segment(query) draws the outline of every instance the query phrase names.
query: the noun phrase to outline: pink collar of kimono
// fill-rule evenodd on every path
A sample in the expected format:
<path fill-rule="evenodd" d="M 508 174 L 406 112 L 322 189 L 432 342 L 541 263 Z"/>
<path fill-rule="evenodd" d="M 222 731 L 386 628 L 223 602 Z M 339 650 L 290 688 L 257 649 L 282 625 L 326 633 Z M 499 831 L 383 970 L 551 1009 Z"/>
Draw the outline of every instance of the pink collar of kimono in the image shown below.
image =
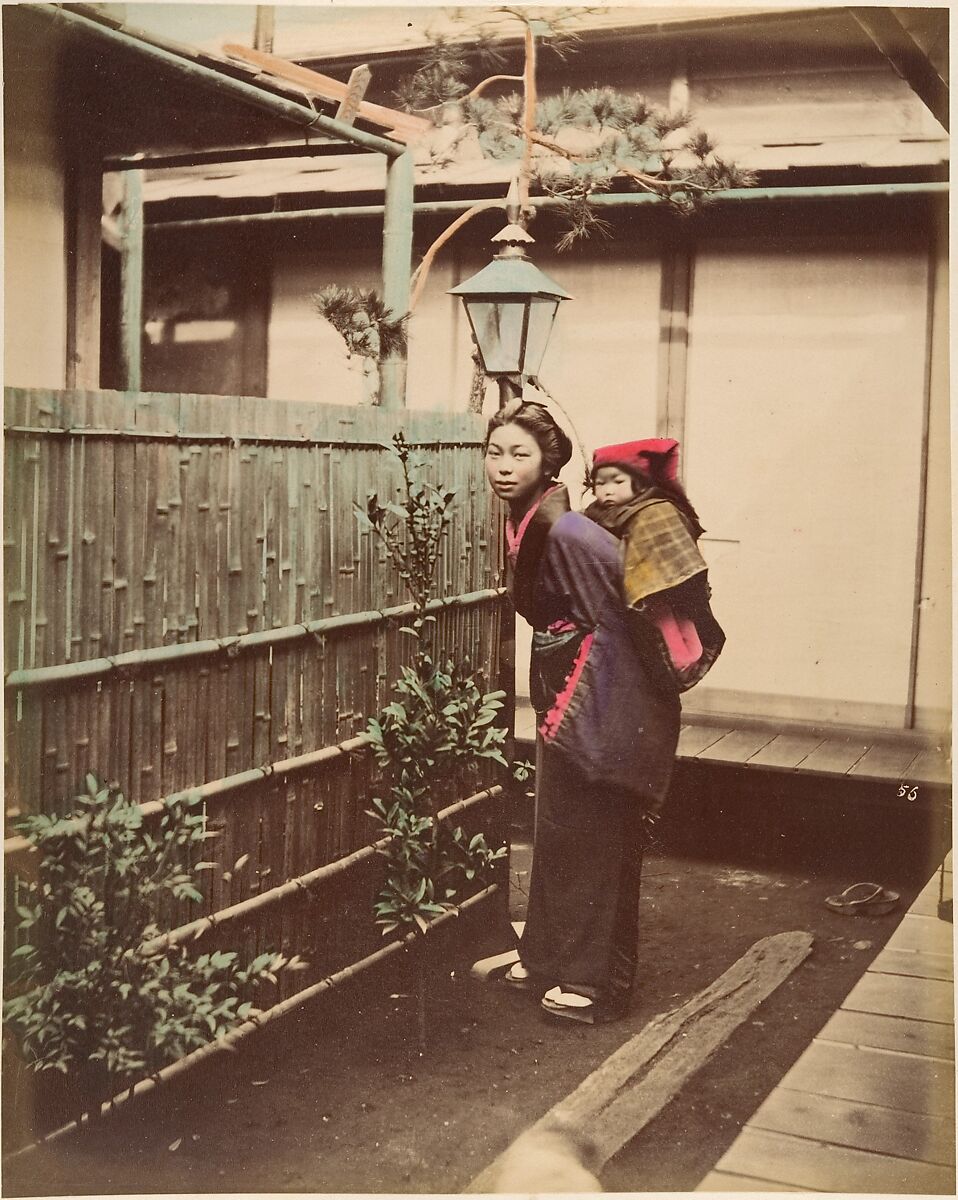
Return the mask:
<path fill-rule="evenodd" d="M 523 537 L 534 515 L 546 497 L 557 490 L 562 484 L 556 484 L 548 488 L 528 510 L 516 528 L 511 519 L 507 517 L 505 526 L 508 556 L 513 565 L 515 565 Z"/>

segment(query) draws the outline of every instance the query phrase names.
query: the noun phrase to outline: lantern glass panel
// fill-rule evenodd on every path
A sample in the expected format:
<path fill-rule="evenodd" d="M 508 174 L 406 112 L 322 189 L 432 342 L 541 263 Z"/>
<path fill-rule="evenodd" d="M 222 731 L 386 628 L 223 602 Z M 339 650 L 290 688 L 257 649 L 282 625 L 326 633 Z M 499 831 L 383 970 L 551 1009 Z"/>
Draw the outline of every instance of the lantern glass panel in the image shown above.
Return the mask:
<path fill-rule="evenodd" d="M 526 339 L 525 361 L 522 367 L 522 374 L 534 376 L 538 374 L 549 339 L 559 302 L 553 298 L 535 298 L 531 301 Z"/>
<path fill-rule="evenodd" d="M 482 357 L 485 373 L 514 373 L 522 370 L 523 332 L 526 304 L 522 302 L 468 300 L 467 307 Z"/>

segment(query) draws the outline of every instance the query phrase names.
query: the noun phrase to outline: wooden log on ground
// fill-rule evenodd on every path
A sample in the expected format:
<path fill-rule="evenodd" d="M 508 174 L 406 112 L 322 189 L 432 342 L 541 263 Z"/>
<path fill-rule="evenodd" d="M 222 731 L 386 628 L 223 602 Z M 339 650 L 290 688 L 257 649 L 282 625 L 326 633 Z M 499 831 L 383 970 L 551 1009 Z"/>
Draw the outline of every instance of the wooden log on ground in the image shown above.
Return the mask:
<path fill-rule="evenodd" d="M 721 976 L 678 1008 L 657 1016 L 610 1057 L 580 1085 L 531 1127 L 535 1130 L 564 1123 L 584 1129 L 596 1144 L 599 1166 L 605 1163 L 646 1125 L 678 1094 L 685 1083 L 780 984 L 801 964 L 811 951 L 813 936 L 802 930 L 768 936 L 756 943 Z M 501 1155 L 475 1177 L 465 1190 L 469 1193 L 493 1192 Z"/>

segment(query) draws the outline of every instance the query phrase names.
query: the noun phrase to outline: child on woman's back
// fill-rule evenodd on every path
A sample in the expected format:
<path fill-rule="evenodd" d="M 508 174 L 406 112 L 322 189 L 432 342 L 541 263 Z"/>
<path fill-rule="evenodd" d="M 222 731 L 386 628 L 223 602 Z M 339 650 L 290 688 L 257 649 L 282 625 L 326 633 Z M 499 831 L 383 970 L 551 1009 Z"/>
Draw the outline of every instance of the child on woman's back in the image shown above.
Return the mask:
<path fill-rule="evenodd" d="M 596 499 L 585 514 L 624 541 L 625 598 L 633 617 L 633 632 L 644 657 L 659 679 L 683 692 L 703 678 L 721 651 L 726 637 L 711 612 L 707 568 L 696 543 L 703 530 L 694 509 L 677 480 L 678 443 L 671 439 L 649 439 L 603 447 L 595 452 L 590 480 Z"/>

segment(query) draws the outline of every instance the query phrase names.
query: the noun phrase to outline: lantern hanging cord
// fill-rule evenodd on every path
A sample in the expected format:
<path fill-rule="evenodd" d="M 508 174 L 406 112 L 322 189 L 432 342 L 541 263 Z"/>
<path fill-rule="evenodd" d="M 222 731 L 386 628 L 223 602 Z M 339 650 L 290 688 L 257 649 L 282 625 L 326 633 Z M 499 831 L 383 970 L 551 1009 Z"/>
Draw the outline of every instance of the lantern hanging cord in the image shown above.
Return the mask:
<path fill-rule="evenodd" d="M 590 460 L 582 440 L 575 425 L 566 409 L 556 399 L 552 394 L 541 382 L 537 376 L 528 376 L 528 382 L 548 400 L 563 416 L 570 429 L 583 461 L 585 471 L 588 478 Z"/>

